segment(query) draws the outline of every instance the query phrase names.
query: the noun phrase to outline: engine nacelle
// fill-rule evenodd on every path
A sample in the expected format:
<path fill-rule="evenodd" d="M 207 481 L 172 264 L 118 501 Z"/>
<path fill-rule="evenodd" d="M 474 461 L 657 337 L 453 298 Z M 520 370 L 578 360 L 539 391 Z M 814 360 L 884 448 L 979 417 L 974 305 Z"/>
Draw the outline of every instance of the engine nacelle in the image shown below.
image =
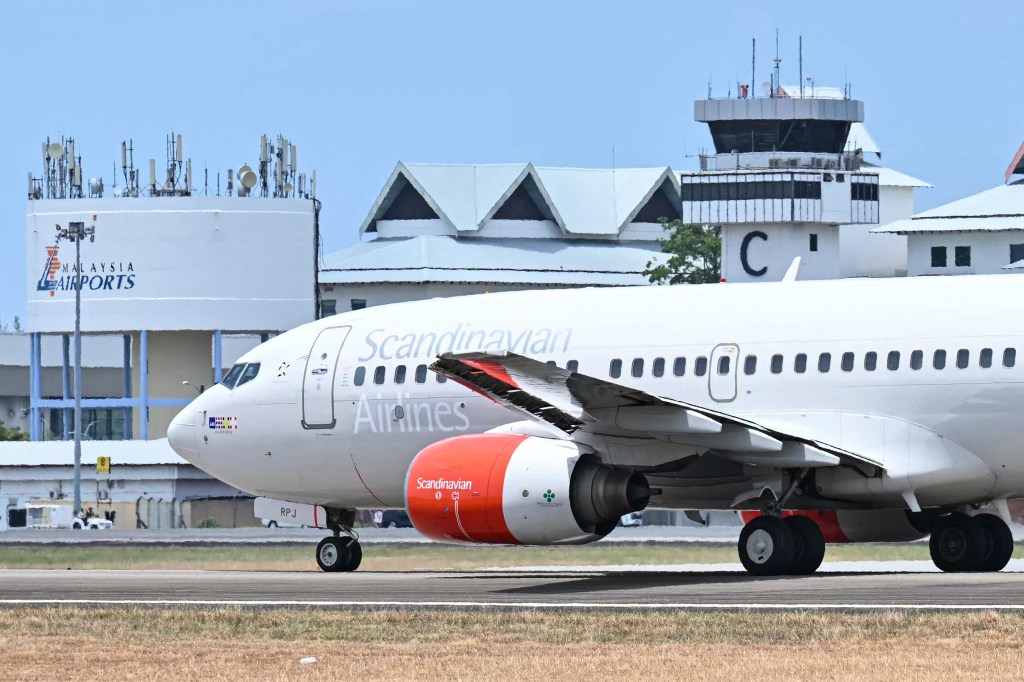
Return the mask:
<path fill-rule="evenodd" d="M 930 533 L 932 518 L 928 512 L 916 513 L 900 509 L 858 510 L 847 509 L 845 510 L 822 510 L 784 511 L 782 516 L 801 515 L 812 519 L 822 530 L 826 543 L 887 542 L 905 542 L 919 539 Z M 759 515 L 759 512 L 743 512 L 742 516 L 745 522 Z"/>
<path fill-rule="evenodd" d="M 543 437 L 500 434 L 481 434 L 454 437 L 429 445 L 414 458 L 406 478 L 406 506 L 411 522 L 422 534 L 435 540 L 500 544 L 579 544 L 598 540 L 609 533 L 623 514 L 644 509 L 650 499 L 650 489 L 644 475 L 603 465 L 594 457 L 582 453 L 576 443 Z"/>

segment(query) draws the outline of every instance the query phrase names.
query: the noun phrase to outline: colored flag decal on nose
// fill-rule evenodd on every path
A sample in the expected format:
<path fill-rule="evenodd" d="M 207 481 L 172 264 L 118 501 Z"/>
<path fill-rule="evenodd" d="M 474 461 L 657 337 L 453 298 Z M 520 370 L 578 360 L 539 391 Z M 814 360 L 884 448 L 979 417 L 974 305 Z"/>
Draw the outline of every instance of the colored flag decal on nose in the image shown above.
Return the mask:
<path fill-rule="evenodd" d="M 214 430 L 238 430 L 238 417 L 209 417 L 209 429 Z"/>

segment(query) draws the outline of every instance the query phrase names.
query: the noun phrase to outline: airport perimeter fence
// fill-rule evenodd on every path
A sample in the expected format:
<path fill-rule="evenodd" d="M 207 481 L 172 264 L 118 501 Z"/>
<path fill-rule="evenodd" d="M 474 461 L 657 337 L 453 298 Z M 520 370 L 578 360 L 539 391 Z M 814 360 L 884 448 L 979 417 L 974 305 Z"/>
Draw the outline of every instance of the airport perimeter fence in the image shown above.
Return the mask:
<path fill-rule="evenodd" d="M 207 528 L 233 528 L 258 527 L 261 521 L 253 516 L 253 498 L 248 496 L 218 497 L 206 497 L 174 498 L 168 499 L 148 497 L 139 497 L 135 503 L 135 528 L 142 529 Z"/>

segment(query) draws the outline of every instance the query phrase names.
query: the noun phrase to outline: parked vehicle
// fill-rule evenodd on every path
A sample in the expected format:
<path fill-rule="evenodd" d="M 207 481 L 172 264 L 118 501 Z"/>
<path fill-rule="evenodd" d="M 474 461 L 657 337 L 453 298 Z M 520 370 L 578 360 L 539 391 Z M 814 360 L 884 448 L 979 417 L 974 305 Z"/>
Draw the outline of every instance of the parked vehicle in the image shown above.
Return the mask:
<path fill-rule="evenodd" d="M 413 526 L 407 513 L 402 510 L 386 510 L 374 512 L 374 520 L 378 527 L 385 528 L 412 528 Z"/>

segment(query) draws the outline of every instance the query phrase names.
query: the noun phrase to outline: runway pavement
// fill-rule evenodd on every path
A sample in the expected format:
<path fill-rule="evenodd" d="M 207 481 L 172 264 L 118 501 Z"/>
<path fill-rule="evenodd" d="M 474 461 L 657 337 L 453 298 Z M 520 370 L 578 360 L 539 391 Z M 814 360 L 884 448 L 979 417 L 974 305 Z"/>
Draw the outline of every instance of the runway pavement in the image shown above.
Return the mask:
<path fill-rule="evenodd" d="M 122 570 L 116 571 L 0 570 L 0 606 L 47 604 L 114 606 L 244 605 L 273 608 L 304 606 L 328 608 L 392 607 L 515 608 L 816 609 L 981 609 L 1024 610 L 1024 573 L 964 574 L 908 573 L 824 573 L 809 577 L 752 578 L 741 572 L 615 571 L 591 570 L 547 571 L 500 571 L 463 573 L 404 573 L 358 572 L 350 574 L 326 574 L 315 572 L 257 572 Z"/>

